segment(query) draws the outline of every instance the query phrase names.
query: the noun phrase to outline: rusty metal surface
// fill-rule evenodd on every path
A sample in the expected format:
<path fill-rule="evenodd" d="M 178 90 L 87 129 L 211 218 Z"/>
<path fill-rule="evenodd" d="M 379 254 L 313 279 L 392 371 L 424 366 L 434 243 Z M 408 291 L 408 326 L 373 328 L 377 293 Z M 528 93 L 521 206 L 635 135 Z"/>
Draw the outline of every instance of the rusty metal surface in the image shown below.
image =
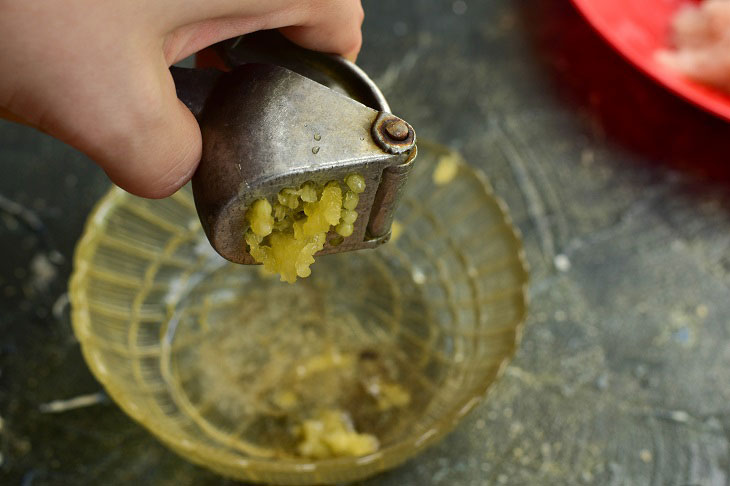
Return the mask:
<path fill-rule="evenodd" d="M 381 180 L 374 198 L 367 228 L 367 235 L 371 238 L 378 238 L 390 234 L 391 228 L 399 202 L 406 186 L 409 174 L 416 162 L 418 150 L 416 146 L 412 145 L 411 149 L 403 155 L 404 163 L 392 165 L 383 171 Z"/>
<path fill-rule="evenodd" d="M 274 31 L 265 31 L 219 44 L 215 47 L 231 69 L 226 72 L 208 69 L 171 68 L 178 96 L 199 120 L 203 142 L 201 160 L 192 180 L 196 208 L 209 243 L 220 255 L 234 263 L 255 264 L 244 240 L 247 209 L 253 201 L 264 198 L 274 201 L 279 191 L 309 182 L 324 184 L 332 180 L 343 180 L 349 174 L 360 174 L 366 181 L 365 192 L 360 195 L 354 231 L 344 239 L 332 231 L 319 255 L 376 247 L 386 241 L 400 189 L 407 179 L 408 170 L 399 170 L 397 176 L 383 172 L 389 167 L 402 164 L 414 147 L 416 138 L 413 128 L 404 121 L 387 112 L 389 108 L 382 93 L 362 70 L 342 58 L 306 50 L 292 44 Z M 371 213 L 378 221 L 368 221 Z"/>
<path fill-rule="evenodd" d="M 385 151 L 392 154 L 401 154 L 409 151 L 415 146 L 416 140 L 416 134 L 412 127 L 405 121 L 389 113 L 381 112 L 376 119 L 372 126 L 372 136 L 376 143 Z"/>
<path fill-rule="evenodd" d="M 564 0 L 420 1 L 382 2 L 367 0 L 364 51 L 359 61 L 383 89 L 395 112 L 419 128 L 419 137 L 449 143 L 488 175 L 522 231 L 532 270 L 531 309 L 521 350 L 487 400 L 441 443 L 399 469 L 365 482 L 361 486 L 484 485 L 726 485 L 730 476 L 730 196 L 729 125 L 700 112 L 645 79 L 602 43 Z M 1 483 L 27 486 L 79 484 L 202 485 L 234 484 L 178 459 L 110 403 L 94 395 L 101 390 L 86 369 L 70 330 L 64 296 L 72 249 L 91 205 L 108 187 L 103 174 L 75 152 L 31 129 L 0 124 L 0 157 L 5 172 L 0 182 L 0 240 L 5 258 L 0 259 L 0 329 L 4 335 L 0 349 Z M 58 401 L 81 396 L 83 400 L 61 404 L 86 407 L 59 412 Z"/>
<path fill-rule="evenodd" d="M 262 64 L 247 64 L 223 75 L 208 101 L 200 119 L 203 141 L 202 160 L 192 180 L 196 207 L 207 236 L 214 248 L 226 259 L 239 263 L 254 263 L 247 251 L 243 237 L 246 226 L 244 215 L 248 206 L 259 198 L 275 199 L 280 189 L 299 186 L 308 181 L 324 184 L 331 180 L 343 180 L 349 173 L 360 173 L 366 180 L 366 191 L 361 195 L 358 210 L 361 214 L 353 234 L 337 247 L 326 245 L 324 253 L 352 250 L 365 246 L 365 230 L 369 213 L 384 169 L 391 165 L 400 163 L 399 157 L 385 153 L 370 137 L 370 128 L 378 115 L 377 111 L 298 74 L 278 66 Z"/>

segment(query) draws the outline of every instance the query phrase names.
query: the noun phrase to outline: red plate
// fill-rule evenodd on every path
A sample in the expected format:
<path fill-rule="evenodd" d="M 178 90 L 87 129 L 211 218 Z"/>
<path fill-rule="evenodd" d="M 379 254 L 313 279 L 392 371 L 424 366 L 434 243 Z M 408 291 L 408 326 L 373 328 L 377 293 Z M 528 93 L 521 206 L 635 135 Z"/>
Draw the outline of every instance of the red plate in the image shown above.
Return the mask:
<path fill-rule="evenodd" d="M 618 51 L 641 70 L 681 97 L 712 113 L 730 121 L 730 96 L 691 80 L 657 62 L 655 58 L 656 51 L 669 45 L 671 19 L 678 8 L 690 0 L 572 0 L 577 8 L 594 28 Z"/>

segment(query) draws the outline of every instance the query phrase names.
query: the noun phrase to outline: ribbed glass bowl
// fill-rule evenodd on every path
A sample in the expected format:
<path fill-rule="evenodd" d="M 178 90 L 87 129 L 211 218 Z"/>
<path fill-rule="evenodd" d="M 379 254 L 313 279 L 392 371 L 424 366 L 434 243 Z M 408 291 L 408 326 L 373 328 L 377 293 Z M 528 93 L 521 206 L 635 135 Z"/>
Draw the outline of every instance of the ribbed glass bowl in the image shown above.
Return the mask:
<path fill-rule="evenodd" d="M 455 154 L 432 144 L 419 143 L 419 156 L 397 215 L 399 234 L 381 248 L 321 257 L 312 267 L 312 276 L 291 285 L 262 274 L 259 267 L 230 264 L 213 252 L 202 232 L 188 187 L 165 200 L 143 200 L 114 187 L 95 207 L 76 251 L 70 291 L 74 329 L 91 370 L 125 411 L 183 457 L 222 474 L 244 480 L 282 484 L 328 484 L 357 480 L 397 465 L 445 435 L 479 402 L 517 348 L 526 311 L 526 272 L 521 243 L 502 205 L 482 175 L 468 166 Z M 323 409 L 345 414 L 358 432 L 378 437 L 379 450 L 364 456 L 313 460 L 298 455 L 302 423 Z M 439 178 L 456 169 L 449 183 L 434 184 L 434 170 L 445 159 Z M 389 398 L 383 390 L 388 385 L 398 392 Z"/>

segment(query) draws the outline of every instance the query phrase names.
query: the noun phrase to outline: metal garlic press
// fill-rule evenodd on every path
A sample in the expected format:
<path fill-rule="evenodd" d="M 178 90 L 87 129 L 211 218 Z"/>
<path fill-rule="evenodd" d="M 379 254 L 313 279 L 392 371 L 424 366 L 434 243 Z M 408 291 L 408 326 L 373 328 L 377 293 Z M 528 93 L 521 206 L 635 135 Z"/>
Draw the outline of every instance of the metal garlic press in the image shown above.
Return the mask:
<path fill-rule="evenodd" d="M 343 58 L 311 51 L 295 46 L 276 32 L 268 31 L 249 35 L 217 45 L 216 50 L 228 70 L 171 68 L 179 98 L 189 107 L 200 123 L 203 143 L 201 162 L 192 180 L 195 203 L 204 230 L 212 246 L 221 256 L 235 263 L 254 264 L 244 240 L 247 208 L 257 199 L 266 198 L 273 202 L 281 189 L 298 187 L 308 181 L 324 184 L 356 172 L 366 179 L 366 191 L 360 195 L 354 232 L 344 240 L 333 232 L 328 235 L 322 254 L 376 247 L 389 239 L 394 212 L 416 156 L 416 134 L 408 123 L 392 114 L 381 92 L 362 70 Z"/>

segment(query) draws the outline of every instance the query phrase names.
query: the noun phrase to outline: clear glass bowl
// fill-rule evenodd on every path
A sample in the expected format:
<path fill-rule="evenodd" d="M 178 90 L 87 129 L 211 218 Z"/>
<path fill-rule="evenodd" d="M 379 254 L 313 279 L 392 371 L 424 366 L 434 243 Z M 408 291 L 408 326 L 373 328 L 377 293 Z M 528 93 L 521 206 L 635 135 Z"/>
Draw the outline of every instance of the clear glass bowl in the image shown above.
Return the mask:
<path fill-rule="evenodd" d="M 419 143 L 419 156 L 396 218 L 400 233 L 381 248 L 318 258 L 311 277 L 291 285 L 262 274 L 259 267 L 234 265 L 217 256 L 204 238 L 188 187 L 166 200 L 143 200 L 114 187 L 95 207 L 76 251 L 70 291 L 74 329 L 91 370 L 125 411 L 182 456 L 222 474 L 243 480 L 281 484 L 323 484 L 356 480 L 393 467 L 442 437 L 482 398 L 517 348 L 526 311 L 526 268 L 520 241 L 501 202 L 495 197 L 484 176 L 467 166 L 455 153 L 431 144 Z M 313 459 L 300 456 L 302 425 L 323 410 L 336 411 L 359 432 L 377 437 L 380 449 L 363 456 Z M 434 184 L 434 171 L 444 159 L 437 178 L 452 179 L 446 184 Z"/>

